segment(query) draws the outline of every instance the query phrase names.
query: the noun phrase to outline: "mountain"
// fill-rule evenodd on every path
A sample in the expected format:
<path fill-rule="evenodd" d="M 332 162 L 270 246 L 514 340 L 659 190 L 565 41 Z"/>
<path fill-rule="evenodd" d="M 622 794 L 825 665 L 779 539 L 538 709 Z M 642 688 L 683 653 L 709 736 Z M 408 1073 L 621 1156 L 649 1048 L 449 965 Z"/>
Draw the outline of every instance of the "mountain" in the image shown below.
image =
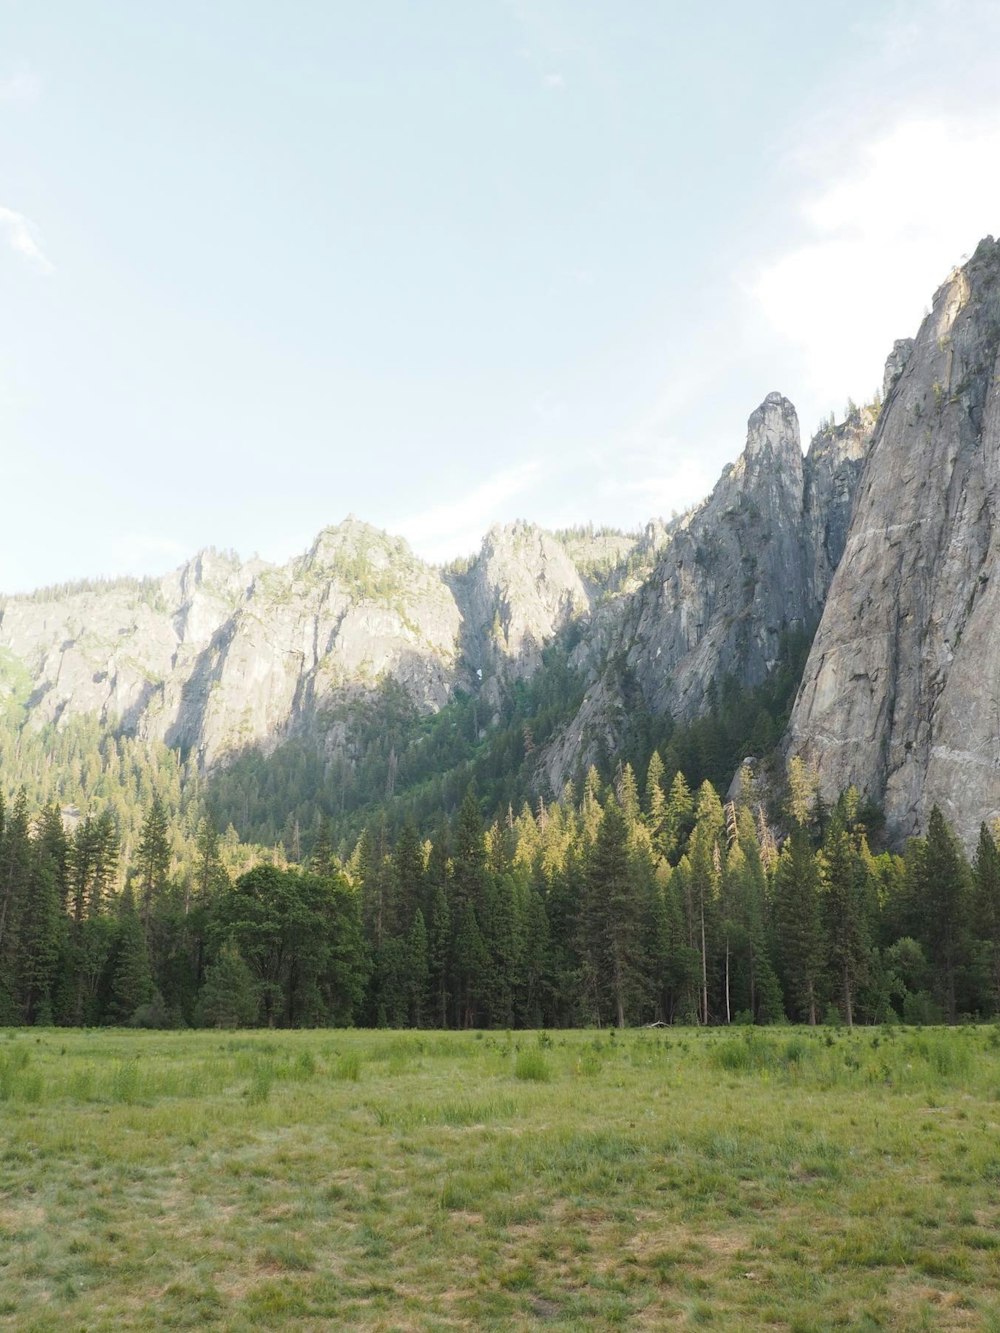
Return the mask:
<path fill-rule="evenodd" d="M 726 468 L 710 496 L 671 527 L 651 573 L 632 594 L 613 603 L 603 618 L 599 616 L 570 659 L 586 676 L 589 690 L 577 716 L 549 748 L 544 761 L 550 785 L 556 792 L 574 771 L 604 752 L 617 750 L 635 707 L 688 720 L 702 711 L 713 687 L 728 678 L 744 688 L 761 683 L 778 662 L 783 637 L 793 632 L 811 632 L 820 615 L 829 583 L 842 553 L 856 484 L 875 423 L 874 409 L 853 409 L 845 423 L 820 430 L 803 459 L 797 415 L 790 401 L 772 392 L 749 418 L 745 448 L 735 463 Z"/>
<path fill-rule="evenodd" d="M 292 734 L 311 733 L 333 749 L 350 738 L 350 703 L 390 678 L 420 714 L 436 712 L 460 691 L 481 693 L 487 708 L 496 708 L 509 684 L 536 671 L 543 647 L 571 622 L 589 615 L 592 601 L 603 594 L 637 540 L 620 533 L 552 535 L 524 522 L 493 528 L 478 557 L 461 570 L 441 570 L 421 562 L 403 541 L 351 518 L 319 535 L 308 552 L 280 567 L 206 550 L 165 578 L 72 584 L 0 601 L 0 693 L 29 727 L 57 726 L 74 716 L 95 715 L 106 728 L 177 747 L 206 771 L 248 748 L 272 749 Z"/>
<path fill-rule="evenodd" d="M 1000 458 L 1000 243 L 988 237 L 940 289 L 913 343 L 896 344 L 885 403 L 859 486 L 857 505 L 808 661 L 791 721 L 789 747 L 815 765 L 828 795 L 852 783 L 884 805 L 889 833 L 896 841 L 925 827 L 931 807 L 937 802 L 968 847 L 973 844 L 981 822 L 1000 816 Z"/>
<path fill-rule="evenodd" d="M 746 447 L 704 503 L 667 527 L 652 523 L 642 536 L 586 529 L 554 534 L 522 521 L 490 529 L 476 558 L 446 570 L 426 565 L 403 542 L 353 518 L 320 534 L 308 552 L 280 567 L 206 550 L 165 578 L 79 584 L 6 599 L 0 607 L 0 689 L 27 727 L 59 726 L 72 717 L 95 716 L 106 730 L 166 743 L 206 773 L 250 752 L 269 753 L 291 739 L 308 740 L 328 756 L 352 757 L 361 707 L 391 681 L 417 717 L 435 714 L 459 696 L 475 698 L 477 732 L 501 724 L 515 684 L 533 678 L 553 642 L 577 640 L 568 664 L 591 688 L 578 714 L 539 755 L 535 784 L 558 793 L 567 777 L 595 757 L 596 742 L 612 747 L 620 740 L 622 662 L 638 684 L 644 706 L 654 713 L 697 714 L 712 681 L 727 674 L 745 685 L 762 680 L 776 659 L 781 633 L 814 624 L 835 562 L 871 420 L 864 412 L 818 436 L 804 461 L 794 407 L 772 393 L 750 418 Z"/>
<path fill-rule="evenodd" d="M 750 415 L 744 447 L 704 501 L 682 516 L 634 534 L 589 528 L 553 533 L 523 521 L 492 527 L 475 556 L 441 568 L 422 562 L 403 541 L 352 518 L 321 533 L 307 552 L 279 567 L 207 550 L 165 578 L 83 583 L 0 600 L 0 717 L 5 754 L 17 755 L 16 737 L 89 719 L 97 734 L 170 746 L 188 773 L 216 784 L 224 812 L 245 836 L 276 836 L 286 819 L 375 814 L 387 798 L 404 798 L 428 820 L 476 778 L 487 803 L 556 796 L 593 761 L 607 771 L 622 754 L 641 760 L 677 726 L 693 725 L 724 698 L 731 713 L 781 675 L 769 721 L 783 727 L 791 692 L 789 643 L 811 644 L 784 747 L 812 764 L 828 797 L 852 783 L 883 807 L 894 843 L 923 828 L 935 801 L 970 846 L 982 821 L 1000 814 L 1000 629 L 996 521 L 1000 487 L 1000 244 L 988 238 L 940 290 L 916 338 L 896 342 L 887 361 L 882 401 L 822 427 L 803 456 L 795 408 L 774 392 Z M 735 726 L 713 760 L 718 773 L 750 728 Z"/>

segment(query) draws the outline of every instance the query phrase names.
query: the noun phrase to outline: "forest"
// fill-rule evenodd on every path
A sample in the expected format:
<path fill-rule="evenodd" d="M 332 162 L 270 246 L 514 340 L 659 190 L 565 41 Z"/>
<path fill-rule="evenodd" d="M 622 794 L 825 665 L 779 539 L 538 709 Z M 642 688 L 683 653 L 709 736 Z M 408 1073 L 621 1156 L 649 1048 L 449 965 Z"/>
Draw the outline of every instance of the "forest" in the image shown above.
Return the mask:
<path fill-rule="evenodd" d="M 347 853 L 337 849 L 322 822 L 308 854 L 246 847 L 203 814 L 192 831 L 174 823 L 155 788 L 135 829 L 123 828 L 110 803 L 96 816 L 49 804 L 32 808 L 24 788 L 4 805 L 0 822 L 0 1023 L 31 1025 L 522 1028 L 653 1024 L 953 1022 L 1000 1015 L 1000 862 L 995 831 L 984 826 L 970 864 L 939 809 L 902 854 L 870 849 L 877 816 L 850 790 L 828 809 L 803 763 L 791 762 L 778 836 L 747 770 L 736 800 L 724 801 L 708 779 L 695 788 L 654 749 L 641 778 L 624 762 L 607 782 L 593 769 L 555 801 L 526 804 L 487 821 L 472 786 L 455 812 L 424 837 L 410 821 L 393 833 L 383 815 L 367 826 Z M 187 837 L 192 854 L 182 865 L 176 849 Z"/>

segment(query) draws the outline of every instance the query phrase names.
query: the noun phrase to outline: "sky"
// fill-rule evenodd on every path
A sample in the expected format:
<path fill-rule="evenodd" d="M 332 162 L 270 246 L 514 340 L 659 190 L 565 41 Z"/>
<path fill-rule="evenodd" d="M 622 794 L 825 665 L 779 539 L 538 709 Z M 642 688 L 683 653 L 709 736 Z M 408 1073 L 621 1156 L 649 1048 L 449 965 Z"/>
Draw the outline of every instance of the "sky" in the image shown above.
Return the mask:
<path fill-rule="evenodd" d="M 748 414 L 775 388 L 797 404 L 805 442 L 828 413 L 874 396 L 892 340 L 914 334 L 936 288 L 984 235 L 1000 233 L 1000 6 L 993 0 L 843 0 L 836 6 L 768 0 L 693 6 L 672 0 L 212 0 L 0 0 L 0 589 L 9 593 L 82 577 L 166 572 L 207 544 L 284 561 L 349 513 L 403 536 L 429 561 L 471 553 L 491 523 L 522 517 L 556 528 L 589 522 L 633 529 L 697 502 L 743 446 Z"/>

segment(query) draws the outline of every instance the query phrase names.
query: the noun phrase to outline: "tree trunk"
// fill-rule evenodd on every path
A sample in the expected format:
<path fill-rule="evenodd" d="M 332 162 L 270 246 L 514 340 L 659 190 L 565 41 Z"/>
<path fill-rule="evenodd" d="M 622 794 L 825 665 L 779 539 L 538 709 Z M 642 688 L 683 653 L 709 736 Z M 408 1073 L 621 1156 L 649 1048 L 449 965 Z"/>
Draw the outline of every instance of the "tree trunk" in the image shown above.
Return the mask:
<path fill-rule="evenodd" d="M 708 1000 L 707 977 L 707 960 L 704 899 L 702 895 L 700 903 L 701 958 L 702 972 L 702 1024 L 708 1026 Z"/>

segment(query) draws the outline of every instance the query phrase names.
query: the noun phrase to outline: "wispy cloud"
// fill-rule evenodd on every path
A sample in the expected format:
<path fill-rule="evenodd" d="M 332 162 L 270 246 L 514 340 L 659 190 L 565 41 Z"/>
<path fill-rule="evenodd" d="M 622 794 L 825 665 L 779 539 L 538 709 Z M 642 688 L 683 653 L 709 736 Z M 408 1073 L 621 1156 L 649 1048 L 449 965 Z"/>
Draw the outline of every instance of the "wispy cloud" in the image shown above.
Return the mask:
<path fill-rule="evenodd" d="M 1000 175 L 992 167 L 1000 158 L 1000 116 L 968 115 L 908 116 L 859 143 L 838 176 L 807 192 L 799 205 L 806 233 L 802 241 L 763 265 L 747 286 L 773 328 L 799 349 L 809 391 L 828 406 L 840 405 L 848 394 L 862 400 L 880 383 L 882 362 L 895 338 L 912 335 L 936 287 L 985 234 L 1000 229 Z"/>
<path fill-rule="evenodd" d="M 54 266 L 45 255 L 37 238 L 37 230 L 32 222 L 22 214 L 11 209 L 0 206 L 0 233 L 4 238 L 9 248 L 28 262 L 40 272 L 47 275 L 54 271 Z"/>
<path fill-rule="evenodd" d="M 566 79 L 561 73 L 555 72 L 549 72 L 544 75 L 542 80 L 543 86 L 551 90 L 558 91 L 564 91 L 566 87 Z"/>
<path fill-rule="evenodd" d="M 542 467 L 538 461 L 530 461 L 496 472 L 466 494 L 411 515 L 392 525 L 425 559 L 441 561 L 476 549 L 488 527 L 497 521 L 507 521 L 514 517 L 509 508 L 509 502 L 531 490 L 542 478 Z"/>

